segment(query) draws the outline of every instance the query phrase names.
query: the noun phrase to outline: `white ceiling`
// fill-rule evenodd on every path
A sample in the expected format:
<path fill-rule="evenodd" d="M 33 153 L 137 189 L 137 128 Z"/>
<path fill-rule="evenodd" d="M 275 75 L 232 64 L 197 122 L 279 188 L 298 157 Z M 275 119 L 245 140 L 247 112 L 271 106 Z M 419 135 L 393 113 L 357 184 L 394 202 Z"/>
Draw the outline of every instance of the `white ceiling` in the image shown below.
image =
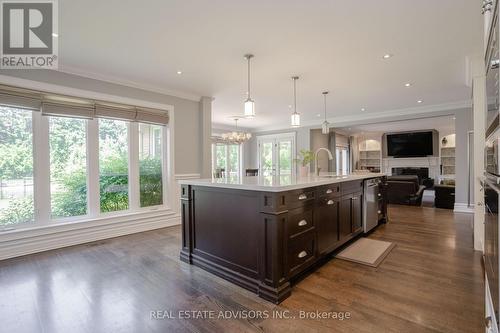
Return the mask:
<path fill-rule="evenodd" d="M 328 117 L 333 118 L 363 113 L 359 108 L 366 107 L 364 114 L 470 100 L 471 89 L 465 85 L 465 57 L 480 54 L 482 45 L 481 0 L 390 0 L 338 1 L 256 0 L 252 1 L 230 0 L 151 0 L 147 1 L 99 0 L 59 1 L 59 58 L 61 70 L 157 90 L 175 92 L 187 97 L 214 96 L 213 121 L 219 124 L 233 124 L 228 116 L 242 114 L 246 87 L 246 66 L 243 54 L 254 52 L 252 89 L 258 118 L 239 122 L 245 128 L 288 127 L 292 97 L 292 75 L 298 74 L 298 109 L 305 124 L 322 123 L 317 114 L 323 112 L 322 91 L 329 90 Z M 388 60 L 381 59 L 386 52 L 395 56 Z M 412 82 L 412 88 L 403 87 L 405 82 Z M 417 105 L 419 98 L 425 102 Z"/>

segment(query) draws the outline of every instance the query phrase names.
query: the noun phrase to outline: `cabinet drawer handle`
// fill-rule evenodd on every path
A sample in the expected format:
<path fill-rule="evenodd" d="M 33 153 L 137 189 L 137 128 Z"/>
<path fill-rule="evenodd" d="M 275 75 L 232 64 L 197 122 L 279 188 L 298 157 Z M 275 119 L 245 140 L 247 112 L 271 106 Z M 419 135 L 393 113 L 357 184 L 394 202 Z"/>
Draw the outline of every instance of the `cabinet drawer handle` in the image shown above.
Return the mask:
<path fill-rule="evenodd" d="M 328 200 L 327 203 L 327 205 L 333 205 L 334 203 L 334 201 L 332 200 Z"/>
<path fill-rule="evenodd" d="M 358 200 L 358 197 L 353 197 L 350 199 L 354 200 Z"/>
<path fill-rule="evenodd" d="M 333 191 L 331 189 L 327 189 L 326 192 L 326 194 L 331 194 Z"/>
<path fill-rule="evenodd" d="M 299 200 L 303 200 L 307 199 L 307 195 L 305 194 L 300 194 L 298 197 Z"/>
<path fill-rule="evenodd" d="M 307 256 L 307 252 L 305 251 L 301 251 L 298 255 L 297 257 L 299 258 L 303 258 L 303 257 Z"/>
<path fill-rule="evenodd" d="M 302 226 L 300 227 L 307 225 L 307 221 L 306 220 L 302 220 L 298 222 L 298 226 Z"/>

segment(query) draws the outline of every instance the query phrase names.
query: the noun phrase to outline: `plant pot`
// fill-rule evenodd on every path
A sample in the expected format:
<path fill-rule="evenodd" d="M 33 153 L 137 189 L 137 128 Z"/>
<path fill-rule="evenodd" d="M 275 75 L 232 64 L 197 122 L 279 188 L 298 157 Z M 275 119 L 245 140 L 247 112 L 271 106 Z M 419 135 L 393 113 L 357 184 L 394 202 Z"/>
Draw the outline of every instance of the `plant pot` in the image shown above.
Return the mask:
<path fill-rule="evenodd" d="M 300 166 L 299 170 L 299 174 L 301 178 L 308 177 L 309 173 L 309 166 Z"/>

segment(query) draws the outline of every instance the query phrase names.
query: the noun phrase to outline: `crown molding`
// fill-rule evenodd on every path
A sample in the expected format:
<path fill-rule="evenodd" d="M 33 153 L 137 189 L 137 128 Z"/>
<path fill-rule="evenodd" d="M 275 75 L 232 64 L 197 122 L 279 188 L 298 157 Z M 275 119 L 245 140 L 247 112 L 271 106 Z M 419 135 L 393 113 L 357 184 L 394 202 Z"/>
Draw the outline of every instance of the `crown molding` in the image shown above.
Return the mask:
<path fill-rule="evenodd" d="M 108 83 L 120 85 L 128 87 L 147 91 L 179 98 L 199 102 L 203 96 L 196 94 L 175 90 L 159 88 L 158 86 L 153 85 L 141 84 L 128 80 L 108 75 L 105 75 L 85 70 L 75 67 L 63 65 L 60 64 L 58 71 L 67 74 L 79 76 L 86 78 L 91 79 L 102 81 Z"/>
<path fill-rule="evenodd" d="M 472 106 L 472 100 L 466 100 L 462 101 L 452 102 L 447 103 L 437 104 L 419 107 L 406 108 L 390 110 L 379 112 L 370 112 L 352 115 L 333 117 L 327 118 L 328 122 L 335 127 L 339 127 L 360 124 L 365 124 L 374 121 L 379 121 L 395 117 L 416 117 L 429 116 L 435 113 L 442 112 L 459 110 L 473 107 Z M 254 132 L 270 131 L 281 130 L 290 130 L 291 126 L 284 126 L 281 124 L 275 125 L 255 128 L 251 130 Z M 312 119 L 314 120 L 309 120 L 303 121 L 300 127 L 321 127 L 322 120 Z M 455 112 L 450 112 L 451 114 Z"/>

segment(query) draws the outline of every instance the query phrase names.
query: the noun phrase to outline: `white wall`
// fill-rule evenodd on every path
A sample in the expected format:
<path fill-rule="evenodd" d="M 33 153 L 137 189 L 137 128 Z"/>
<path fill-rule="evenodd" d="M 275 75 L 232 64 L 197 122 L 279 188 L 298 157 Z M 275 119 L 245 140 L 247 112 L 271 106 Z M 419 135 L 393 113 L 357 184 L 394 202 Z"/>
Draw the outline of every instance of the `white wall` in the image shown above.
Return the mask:
<path fill-rule="evenodd" d="M 73 88 L 102 93 L 152 102 L 173 105 L 175 117 L 175 145 L 174 150 L 175 158 L 174 163 L 174 174 L 200 174 L 202 171 L 202 164 L 201 131 L 200 102 L 185 99 L 139 89 L 69 74 L 56 71 L 44 70 L 30 70 L 0 70 L 0 75 L 4 75 Z"/>

